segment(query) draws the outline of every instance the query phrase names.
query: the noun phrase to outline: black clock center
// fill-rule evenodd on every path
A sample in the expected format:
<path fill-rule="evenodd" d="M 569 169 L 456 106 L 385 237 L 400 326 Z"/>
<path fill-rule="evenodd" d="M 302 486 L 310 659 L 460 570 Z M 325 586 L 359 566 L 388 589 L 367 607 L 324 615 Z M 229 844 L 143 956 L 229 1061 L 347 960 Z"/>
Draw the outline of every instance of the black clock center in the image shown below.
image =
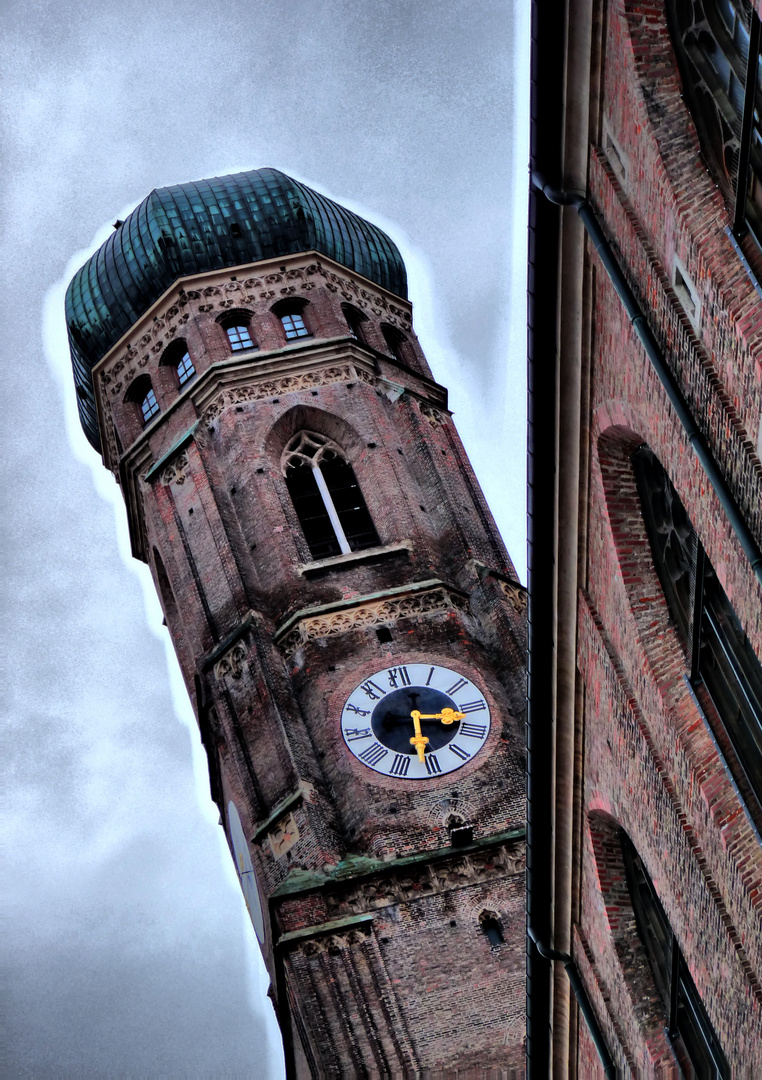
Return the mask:
<path fill-rule="evenodd" d="M 377 740 L 389 749 L 398 753 L 416 754 L 416 749 L 409 741 L 414 734 L 414 726 L 411 714 L 414 709 L 423 714 L 440 714 L 445 708 L 458 709 L 452 699 L 444 693 L 429 687 L 411 686 L 395 690 L 385 696 L 374 708 L 371 720 L 372 730 Z M 425 719 L 420 720 L 422 734 L 429 739 L 424 752 L 434 752 L 446 745 L 457 735 L 460 725 L 457 721 L 447 725 L 439 719 Z"/>

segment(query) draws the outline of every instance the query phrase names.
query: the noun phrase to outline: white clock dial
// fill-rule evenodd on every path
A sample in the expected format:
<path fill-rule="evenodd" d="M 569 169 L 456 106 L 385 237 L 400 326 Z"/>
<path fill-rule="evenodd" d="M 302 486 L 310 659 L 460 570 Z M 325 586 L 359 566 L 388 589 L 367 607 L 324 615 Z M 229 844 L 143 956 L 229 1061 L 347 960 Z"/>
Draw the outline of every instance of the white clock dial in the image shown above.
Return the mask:
<path fill-rule="evenodd" d="M 263 944 L 265 940 L 265 932 L 262 908 L 248 845 L 244 835 L 243 829 L 238 812 L 232 800 L 228 805 L 228 821 L 230 834 L 236 866 L 246 904 L 259 942 Z"/>
<path fill-rule="evenodd" d="M 364 678 L 352 692 L 343 707 L 341 718 L 342 733 L 348 750 L 368 768 L 383 775 L 411 780 L 426 779 L 451 772 L 463 766 L 481 750 L 489 734 L 491 720 L 489 707 L 480 689 L 471 681 L 453 670 L 437 665 L 416 663 L 382 669 Z"/>

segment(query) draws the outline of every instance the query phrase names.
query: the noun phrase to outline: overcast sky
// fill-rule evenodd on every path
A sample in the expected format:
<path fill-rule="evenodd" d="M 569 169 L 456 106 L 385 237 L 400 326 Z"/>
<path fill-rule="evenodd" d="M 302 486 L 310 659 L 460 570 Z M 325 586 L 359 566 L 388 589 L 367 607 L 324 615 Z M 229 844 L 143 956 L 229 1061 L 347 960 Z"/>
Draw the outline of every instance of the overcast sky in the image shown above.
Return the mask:
<path fill-rule="evenodd" d="M 208 790 L 195 724 L 167 648 L 158 605 L 127 550 L 124 512 L 116 487 L 78 430 L 62 313 L 64 285 L 110 226 L 156 186 L 265 166 L 280 168 L 379 223 L 398 241 L 408 264 L 416 328 L 436 378 L 448 386 L 457 424 L 520 574 L 524 580 L 524 288 L 528 73 L 527 0 L 247 0 L 163 2 L 159 0 L 5 0 L 5 182 L 0 205 L 4 403 L 5 553 L 10 587 L 4 622 L 10 637 L 9 694 L 9 983 L 9 1077 L 280 1078 L 278 1039 L 256 948 Z"/>

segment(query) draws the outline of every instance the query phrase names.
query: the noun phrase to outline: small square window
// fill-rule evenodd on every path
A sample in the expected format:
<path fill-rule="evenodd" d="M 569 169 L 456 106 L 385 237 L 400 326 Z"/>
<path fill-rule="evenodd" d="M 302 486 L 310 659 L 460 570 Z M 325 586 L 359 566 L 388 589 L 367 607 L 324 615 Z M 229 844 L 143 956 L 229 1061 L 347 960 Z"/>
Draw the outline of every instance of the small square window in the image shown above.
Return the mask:
<path fill-rule="evenodd" d="M 144 424 L 147 424 L 153 417 L 159 413 L 159 406 L 153 390 L 151 387 L 141 402 L 141 408 Z"/>
<path fill-rule="evenodd" d="M 177 369 L 179 385 L 182 386 L 192 379 L 196 373 L 195 368 L 187 351 L 177 365 Z"/>
<path fill-rule="evenodd" d="M 302 317 L 300 313 L 294 313 L 281 316 L 281 321 L 285 331 L 286 338 L 289 340 L 310 336 L 309 332 L 305 325 Z"/>
<path fill-rule="evenodd" d="M 238 351 L 255 348 L 249 332 L 248 326 L 244 325 L 227 326 L 226 331 L 232 351 Z"/>

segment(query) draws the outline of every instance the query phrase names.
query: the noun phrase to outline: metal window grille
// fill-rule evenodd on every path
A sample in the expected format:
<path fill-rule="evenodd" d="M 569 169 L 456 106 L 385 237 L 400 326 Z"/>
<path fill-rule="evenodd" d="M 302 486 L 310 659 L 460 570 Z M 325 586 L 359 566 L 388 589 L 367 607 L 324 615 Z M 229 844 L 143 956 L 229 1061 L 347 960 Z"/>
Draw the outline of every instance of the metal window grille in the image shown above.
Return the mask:
<path fill-rule="evenodd" d="M 290 340 L 310 336 L 309 332 L 300 313 L 292 313 L 281 316 L 281 321 L 284 328 L 286 338 Z"/>
<path fill-rule="evenodd" d="M 153 417 L 159 413 L 159 406 L 153 389 L 149 388 L 141 402 L 141 410 L 144 424 L 147 424 Z"/>
<path fill-rule="evenodd" d="M 177 370 L 179 385 L 182 386 L 193 378 L 196 373 L 195 368 L 187 351 L 179 361 L 177 365 Z"/>
<path fill-rule="evenodd" d="M 252 339 L 247 325 L 241 324 L 226 327 L 226 331 L 232 351 L 238 351 L 256 348 Z"/>
<path fill-rule="evenodd" d="M 635 848 L 627 835 L 623 831 L 620 836 L 628 888 L 634 912 L 637 931 L 646 952 L 656 988 L 663 1001 L 668 1020 L 667 1030 L 684 1076 L 705 1078 L 709 1080 L 725 1080 L 730 1077 L 729 1066 L 678 945 L 653 884 Z"/>
<path fill-rule="evenodd" d="M 643 445 L 635 454 L 633 460 L 644 519 L 655 566 L 669 609 L 688 657 L 691 683 L 696 690 L 705 689 L 733 747 L 742 777 L 735 777 L 755 798 L 762 809 L 762 667 L 732 606 L 720 584 L 676 491 L 661 464 L 649 448 Z"/>

